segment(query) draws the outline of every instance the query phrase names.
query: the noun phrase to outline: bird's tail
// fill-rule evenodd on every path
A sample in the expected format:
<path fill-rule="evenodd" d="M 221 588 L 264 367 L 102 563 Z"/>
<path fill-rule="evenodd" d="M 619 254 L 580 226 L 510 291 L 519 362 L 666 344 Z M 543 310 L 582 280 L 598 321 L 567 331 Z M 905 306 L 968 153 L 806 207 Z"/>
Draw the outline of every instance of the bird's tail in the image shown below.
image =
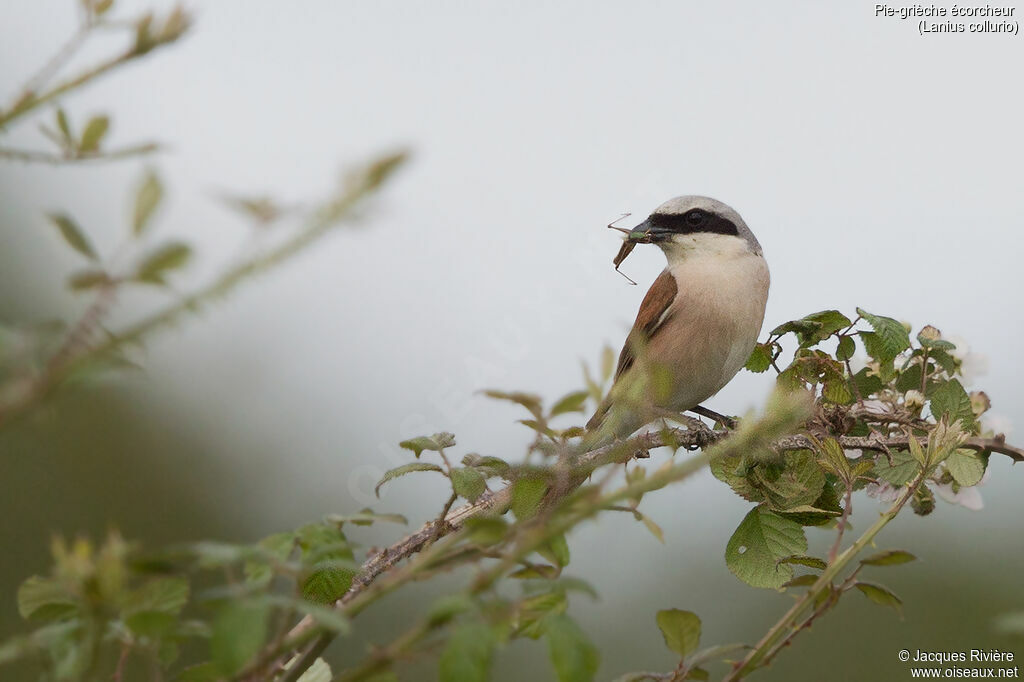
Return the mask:
<path fill-rule="evenodd" d="M 581 452 L 588 452 L 611 444 L 628 436 L 643 425 L 639 410 L 635 410 L 624 407 L 620 401 L 614 401 L 609 396 L 598 408 L 586 425 L 586 431 L 580 443 Z"/>

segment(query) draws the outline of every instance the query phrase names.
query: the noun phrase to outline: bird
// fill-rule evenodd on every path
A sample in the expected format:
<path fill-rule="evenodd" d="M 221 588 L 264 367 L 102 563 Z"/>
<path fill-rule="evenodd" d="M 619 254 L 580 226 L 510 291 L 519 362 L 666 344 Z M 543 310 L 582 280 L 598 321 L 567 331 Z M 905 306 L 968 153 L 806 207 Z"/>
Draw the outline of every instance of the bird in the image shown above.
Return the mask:
<path fill-rule="evenodd" d="M 771 276 L 760 244 L 740 215 L 725 203 L 705 196 L 685 195 L 663 202 L 642 223 L 631 229 L 627 242 L 652 243 L 660 247 L 668 262 L 642 300 L 635 322 L 622 348 L 610 390 L 586 425 L 581 443 L 585 452 L 622 440 L 657 418 L 703 408 L 699 405 L 722 389 L 746 363 L 756 344 L 763 321 Z"/>

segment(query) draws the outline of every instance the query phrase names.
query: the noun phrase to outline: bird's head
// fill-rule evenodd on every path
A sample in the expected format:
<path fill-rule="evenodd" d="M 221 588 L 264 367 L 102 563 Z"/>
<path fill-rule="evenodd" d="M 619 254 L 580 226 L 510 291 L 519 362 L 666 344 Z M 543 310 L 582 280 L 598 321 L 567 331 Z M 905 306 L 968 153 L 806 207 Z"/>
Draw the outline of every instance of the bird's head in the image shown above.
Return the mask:
<path fill-rule="evenodd" d="M 701 255 L 724 254 L 749 252 L 760 256 L 762 251 L 759 243 L 738 213 L 726 204 L 708 197 L 691 195 L 670 199 L 659 206 L 645 220 L 630 231 L 627 241 L 638 243 L 653 243 L 659 245 L 670 260 Z"/>

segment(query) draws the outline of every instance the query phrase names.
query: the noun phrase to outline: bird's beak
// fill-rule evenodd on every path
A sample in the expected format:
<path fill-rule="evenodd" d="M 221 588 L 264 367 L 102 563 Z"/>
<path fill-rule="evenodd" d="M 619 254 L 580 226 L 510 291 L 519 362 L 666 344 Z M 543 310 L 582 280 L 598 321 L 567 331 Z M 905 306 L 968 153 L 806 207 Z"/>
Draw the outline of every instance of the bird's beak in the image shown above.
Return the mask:
<path fill-rule="evenodd" d="M 627 241 L 638 243 L 652 243 L 663 240 L 672 234 L 671 231 L 653 224 L 648 219 L 632 228 L 627 237 Z"/>

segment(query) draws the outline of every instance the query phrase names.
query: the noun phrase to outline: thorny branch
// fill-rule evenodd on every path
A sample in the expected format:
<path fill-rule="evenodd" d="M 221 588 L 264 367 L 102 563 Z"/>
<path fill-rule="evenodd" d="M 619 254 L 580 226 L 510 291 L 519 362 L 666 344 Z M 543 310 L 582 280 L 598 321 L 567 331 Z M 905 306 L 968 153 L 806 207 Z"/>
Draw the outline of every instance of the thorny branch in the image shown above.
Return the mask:
<path fill-rule="evenodd" d="M 348 605 L 378 578 L 440 538 L 461 530 L 468 519 L 488 513 L 504 514 L 511 502 L 512 489 L 510 485 L 494 492 L 487 491 L 474 503 L 465 505 L 447 513 L 443 524 L 433 520 L 425 524 L 417 531 L 367 558 L 348 590 L 336 604 L 339 608 Z M 607 464 L 628 462 L 654 448 L 668 446 L 690 450 L 702 450 L 730 436 L 731 431 L 712 430 L 695 420 L 691 428 L 672 428 L 644 433 L 622 442 L 610 445 L 585 453 L 573 465 L 577 487 L 594 470 Z M 840 436 L 836 438 L 844 450 L 867 450 L 884 453 L 889 449 L 907 449 L 909 436 L 894 436 L 889 438 Z M 1024 460 L 1024 450 L 1007 444 L 1001 434 L 993 438 L 975 437 L 967 439 L 961 447 L 977 450 L 997 452 L 1008 456 L 1016 462 Z M 772 444 L 775 450 L 782 452 L 814 448 L 812 438 L 797 433 L 777 440 Z M 325 636 L 316 640 L 290 668 L 290 672 L 298 672 L 308 667 L 329 643 L 330 638 Z M 308 615 L 290 631 L 289 640 L 304 640 L 317 625 Z M 884 422 L 899 417 L 880 412 L 872 412 L 872 417 Z M 568 495 L 575 486 L 561 488 L 560 496 Z M 927 446 L 927 436 L 917 439 L 923 448 Z M 286 675 L 284 682 L 291 682 Z"/>

